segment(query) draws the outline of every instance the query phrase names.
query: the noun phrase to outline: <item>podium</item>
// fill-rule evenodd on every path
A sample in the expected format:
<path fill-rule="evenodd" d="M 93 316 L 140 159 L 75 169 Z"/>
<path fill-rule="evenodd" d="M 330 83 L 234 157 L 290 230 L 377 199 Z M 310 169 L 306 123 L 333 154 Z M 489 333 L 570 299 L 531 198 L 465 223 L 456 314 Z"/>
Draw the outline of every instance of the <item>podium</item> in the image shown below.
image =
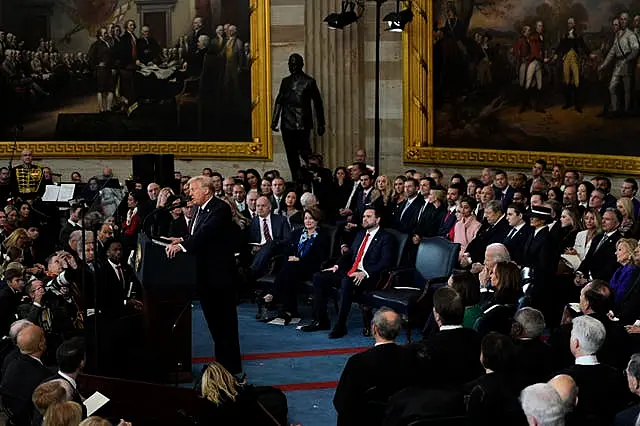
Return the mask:
<path fill-rule="evenodd" d="M 140 232 L 135 257 L 135 270 L 143 289 L 144 311 L 143 329 L 146 349 L 145 359 L 149 362 L 146 366 L 146 380 L 156 383 L 174 383 L 191 381 L 192 338 L 192 326 L 191 303 L 196 291 L 196 266 L 195 259 L 187 253 L 178 253 L 174 259 L 168 259 L 165 252 L 165 244 Z"/>

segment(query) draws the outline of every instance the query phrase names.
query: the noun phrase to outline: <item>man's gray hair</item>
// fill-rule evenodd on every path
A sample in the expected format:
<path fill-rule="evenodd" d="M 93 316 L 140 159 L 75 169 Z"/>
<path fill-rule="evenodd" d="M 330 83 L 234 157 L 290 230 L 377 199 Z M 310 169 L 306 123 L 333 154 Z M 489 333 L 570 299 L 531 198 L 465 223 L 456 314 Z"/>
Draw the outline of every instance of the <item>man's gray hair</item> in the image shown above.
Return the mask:
<path fill-rule="evenodd" d="M 495 259 L 495 263 L 503 263 L 510 262 L 511 260 L 509 252 L 507 248 L 504 244 L 500 243 L 493 243 L 487 246 L 486 250 L 493 252 Z"/>
<path fill-rule="evenodd" d="M 73 242 L 80 244 L 82 240 L 82 235 L 83 231 L 81 230 L 75 230 L 70 234 L 69 241 L 70 246 L 72 241 Z M 93 237 L 93 233 L 88 231 L 85 231 L 85 241 L 86 243 L 90 243 L 94 242 Z"/>
<path fill-rule="evenodd" d="M 564 426 L 565 406 L 559 395 L 553 387 L 553 386 L 547 383 L 537 383 L 527 387 L 520 393 L 520 399 L 522 408 L 527 418 L 532 417 L 537 421 L 536 425 L 543 426 Z"/>
<path fill-rule="evenodd" d="M 306 193 L 303 193 L 300 199 L 301 205 L 306 208 L 307 207 L 311 207 L 316 205 L 317 203 L 317 199 L 313 193 L 309 192 L 304 192 Z"/>
<path fill-rule="evenodd" d="M 584 315 L 577 318 L 572 321 L 573 324 L 571 334 L 571 339 L 578 339 L 580 346 L 580 348 L 584 355 L 593 355 L 598 351 L 604 342 L 606 337 L 606 330 L 603 324 L 598 320 L 587 315 Z"/>
<path fill-rule="evenodd" d="M 630 361 L 628 367 L 628 374 L 637 379 L 640 380 L 640 353 L 636 353 L 631 356 Z"/>
<path fill-rule="evenodd" d="M 519 324 L 522 330 L 521 337 L 532 338 L 539 338 L 543 333 L 545 326 L 545 321 L 542 312 L 536 309 L 529 307 L 524 307 L 516 312 L 513 319 L 515 323 Z"/>
<path fill-rule="evenodd" d="M 34 325 L 31 321 L 25 319 L 21 319 L 12 323 L 9 330 L 9 336 L 11 340 L 15 343 L 17 343 L 17 337 L 20 332 L 24 329 L 29 326 Z"/>
<path fill-rule="evenodd" d="M 198 41 L 200 41 L 202 43 L 203 47 L 208 47 L 210 43 L 210 37 L 207 35 L 203 35 L 205 34 L 198 36 Z"/>
<path fill-rule="evenodd" d="M 486 203 L 485 209 L 487 209 L 495 213 L 502 213 L 502 206 L 500 201 L 495 200 L 491 200 Z"/>
<path fill-rule="evenodd" d="M 187 182 L 190 188 L 193 184 L 198 184 L 201 188 L 205 188 L 209 189 L 212 193 L 214 192 L 214 188 L 213 179 L 210 177 L 202 175 L 198 175 L 198 176 L 193 177 Z"/>
<path fill-rule="evenodd" d="M 375 326 L 378 335 L 383 339 L 393 341 L 398 337 L 402 329 L 402 322 L 400 317 L 393 309 L 386 307 L 382 307 L 375 312 L 371 325 Z"/>

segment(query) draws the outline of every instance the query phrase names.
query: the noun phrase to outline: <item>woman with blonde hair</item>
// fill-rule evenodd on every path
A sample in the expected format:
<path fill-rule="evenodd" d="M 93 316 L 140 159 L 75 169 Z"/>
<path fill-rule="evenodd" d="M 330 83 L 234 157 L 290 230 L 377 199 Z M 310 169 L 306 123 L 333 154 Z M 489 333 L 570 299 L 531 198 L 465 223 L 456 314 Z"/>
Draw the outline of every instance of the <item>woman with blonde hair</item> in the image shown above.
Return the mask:
<path fill-rule="evenodd" d="M 638 240 L 626 238 L 621 238 L 616 245 L 616 258 L 620 266 L 614 273 L 609 282 L 609 285 L 614 294 L 614 313 L 622 301 L 629 287 L 636 280 L 638 267 L 634 261 L 634 252 L 638 247 Z"/>
<path fill-rule="evenodd" d="M 374 188 L 370 197 L 373 203 L 379 203 L 380 206 L 387 207 L 392 199 L 393 195 L 394 188 L 390 185 L 388 177 L 385 175 L 381 175 L 376 178 Z"/>
<path fill-rule="evenodd" d="M 71 401 L 66 401 L 61 403 L 50 406 L 45 413 L 44 420 L 42 424 L 44 426 L 77 426 L 82 420 L 82 407 L 78 403 Z"/>
<path fill-rule="evenodd" d="M 619 228 L 620 233 L 624 236 L 628 236 L 630 232 L 634 225 L 633 211 L 634 212 L 632 200 L 630 198 L 622 197 L 617 200 L 616 204 L 616 208 L 621 214 L 623 218 Z"/>
<path fill-rule="evenodd" d="M 214 424 L 259 424 L 254 421 L 259 418 L 261 409 L 252 387 L 243 385 L 219 363 L 213 362 L 203 369 L 200 387 L 202 402 L 198 422 L 203 425 Z"/>
<path fill-rule="evenodd" d="M 602 233 L 602 219 L 597 210 L 589 208 L 584 214 L 582 218 L 582 223 L 584 226 L 584 230 L 580 231 L 576 234 L 575 241 L 573 248 L 568 248 L 565 250 L 565 254 L 570 255 L 575 255 L 579 257 L 580 261 L 584 260 L 588 252 L 594 237 Z"/>

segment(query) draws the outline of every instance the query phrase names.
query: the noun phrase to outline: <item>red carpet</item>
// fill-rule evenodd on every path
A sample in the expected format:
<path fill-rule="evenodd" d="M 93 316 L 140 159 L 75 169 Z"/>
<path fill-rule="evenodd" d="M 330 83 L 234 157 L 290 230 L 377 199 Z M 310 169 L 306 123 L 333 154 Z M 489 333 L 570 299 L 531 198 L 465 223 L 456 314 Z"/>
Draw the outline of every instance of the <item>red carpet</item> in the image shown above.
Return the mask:
<path fill-rule="evenodd" d="M 352 347 L 350 348 L 345 348 L 323 349 L 301 351 L 283 352 L 260 353 L 252 354 L 242 354 L 242 360 L 259 360 L 285 358 L 297 358 L 313 356 L 340 355 L 354 354 L 362 352 L 370 348 L 368 347 Z M 194 357 L 191 361 L 195 364 L 205 364 L 215 361 L 215 357 Z"/>

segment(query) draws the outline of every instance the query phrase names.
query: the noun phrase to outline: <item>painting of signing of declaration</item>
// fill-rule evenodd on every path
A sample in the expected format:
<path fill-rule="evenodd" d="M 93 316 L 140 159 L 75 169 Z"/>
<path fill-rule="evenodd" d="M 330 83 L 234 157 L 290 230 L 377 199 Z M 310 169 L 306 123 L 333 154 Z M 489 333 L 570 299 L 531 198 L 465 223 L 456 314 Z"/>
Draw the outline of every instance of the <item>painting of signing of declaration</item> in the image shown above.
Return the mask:
<path fill-rule="evenodd" d="M 0 4 L 0 91 L 0 137 L 5 141 L 18 137 L 28 141 L 184 141 L 251 141 L 251 61 L 249 0 L 2 0 Z"/>
<path fill-rule="evenodd" d="M 640 0 L 433 0 L 434 32 L 433 56 L 434 138 L 437 145 L 445 147 L 463 147 L 629 155 L 640 155 L 640 148 L 636 141 L 640 130 L 640 76 L 638 59 L 640 30 Z"/>

